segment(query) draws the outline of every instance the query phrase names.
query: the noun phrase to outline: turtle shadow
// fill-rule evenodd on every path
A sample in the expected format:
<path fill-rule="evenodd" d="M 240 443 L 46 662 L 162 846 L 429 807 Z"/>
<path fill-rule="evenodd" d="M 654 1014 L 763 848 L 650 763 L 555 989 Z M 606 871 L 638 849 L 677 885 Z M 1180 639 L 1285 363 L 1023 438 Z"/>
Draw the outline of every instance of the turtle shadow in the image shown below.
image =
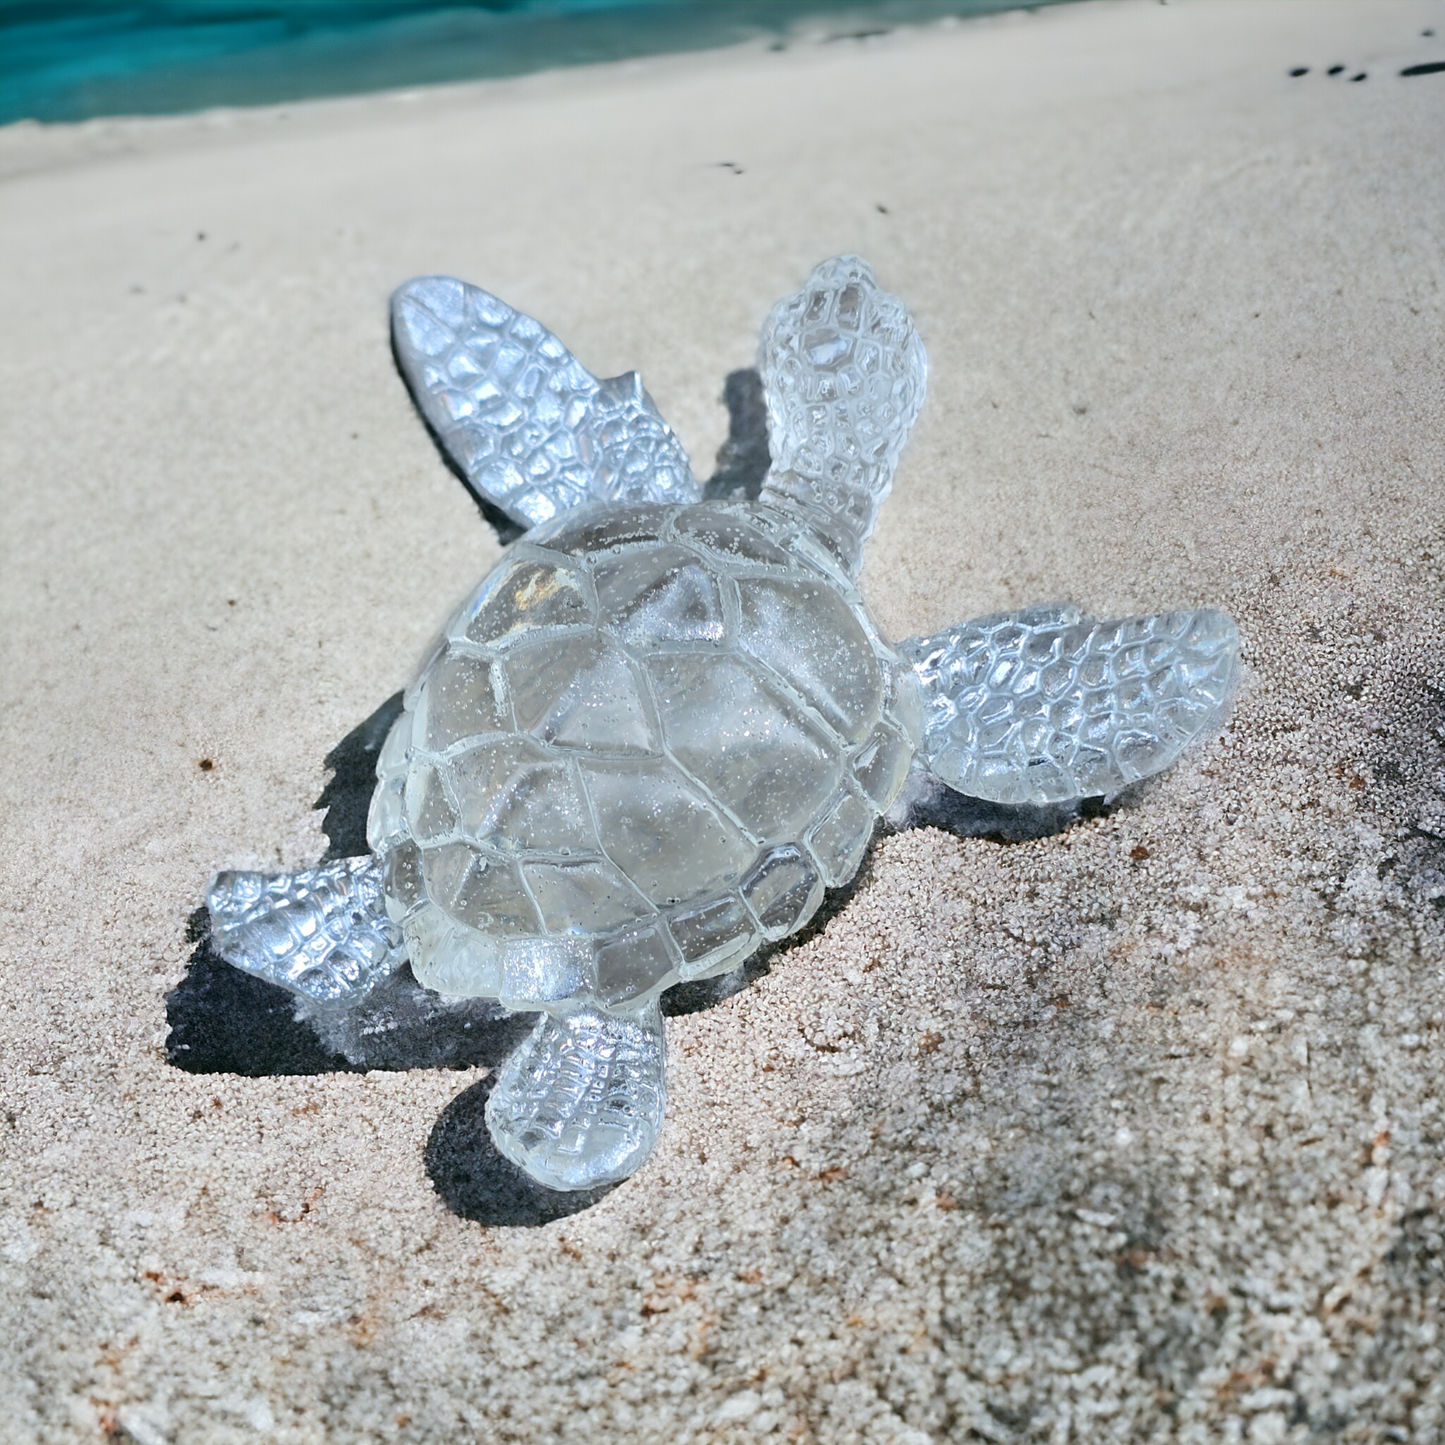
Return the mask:
<path fill-rule="evenodd" d="M 1052 804 L 1003 804 L 959 793 L 931 775 L 915 769 L 879 827 L 890 834 L 917 828 L 934 828 L 960 838 L 982 838 L 1005 846 L 1060 835 L 1083 821 L 1110 816 L 1113 812 L 1135 808 L 1159 780 L 1151 778 L 1131 784 L 1106 798 L 1099 796 Z"/>

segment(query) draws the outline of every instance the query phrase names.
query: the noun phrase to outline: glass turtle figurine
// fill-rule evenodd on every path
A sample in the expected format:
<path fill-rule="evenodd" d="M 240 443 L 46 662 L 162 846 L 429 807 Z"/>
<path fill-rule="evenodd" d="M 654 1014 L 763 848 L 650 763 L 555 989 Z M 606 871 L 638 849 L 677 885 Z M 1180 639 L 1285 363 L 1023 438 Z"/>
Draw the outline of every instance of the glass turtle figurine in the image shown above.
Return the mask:
<path fill-rule="evenodd" d="M 759 343 L 772 465 L 756 501 L 705 501 L 682 448 L 634 374 L 598 381 L 543 327 L 486 292 L 446 277 L 412 280 L 393 297 L 395 352 L 422 414 L 473 489 L 527 529 L 453 617 L 413 685 L 381 751 L 367 837 L 373 854 L 282 876 L 221 872 L 208 893 L 213 942 L 226 961 L 328 1009 L 348 1010 L 407 960 L 423 987 L 540 1014 L 535 1030 L 503 1066 L 486 1108 L 496 1147 L 544 1186 L 575 1191 L 627 1177 L 648 1157 L 664 1119 L 664 988 L 732 970 L 764 942 L 795 932 L 858 867 L 874 829 L 915 770 L 981 800 L 1043 804 L 1112 793 L 1169 765 L 1222 714 L 1236 668 L 1237 632 L 1222 612 L 1195 609 L 1098 623 L 1063 605 L 996 615 L 893 645 L 881 633 L 855 585 L 862 551 L 925 393 L 927 356 L 906 310 L 855 256 L 828 260 L 770 314 Z"/>

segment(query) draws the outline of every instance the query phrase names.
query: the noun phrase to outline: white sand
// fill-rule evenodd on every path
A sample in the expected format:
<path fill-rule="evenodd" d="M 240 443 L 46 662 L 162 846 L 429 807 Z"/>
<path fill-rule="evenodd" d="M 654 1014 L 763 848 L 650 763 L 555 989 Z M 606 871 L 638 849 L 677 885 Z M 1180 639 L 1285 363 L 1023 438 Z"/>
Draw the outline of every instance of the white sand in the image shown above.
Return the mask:
<path fill-rule="evenodd" d="M 27 1442 L 734 1441 L 1435 1441 L 1445 1439 L 1442 1032 L 1445 1015 L 1445 360 L 1445 76 L 1397 79 L 1401 65 L 1445 57 L 1439 0 L 1138 0 L 837 43 L 682 57 L 425 93 L 216 116 L 2 131 L 3 461 L 0 1118 L 0 1438 Z M 1016 847 L 925 831 L 885 839 L 851 905 L 756 986 L 712 1011 L 672 1021 L 672 1115 L 652 1164 L 590 1212 L 539 1230 L 488 1230 L 446 1212 L 422 1166 L 436 1114 L 476 1073 L 197 1078 L 166 1065 L 164 996 L 185 969 L 184 921 L 214 866 L 315 859 L 322 755 L 405 679 L 434 627 L 499 550 L 421 429 L 387 353 L 385 298 L 407 275 L 444 269 L 487 286 L 549 323 L 599 375 L 637 365 L 704 472 L 723 433 L 722 375 L 748 362 L 764 311 L 825 254 L 858 249 L 915 311 L 934 364 L 928 407 L 869 555 L 864 587 L 895 636 L 1004 606 L 1065 596 L 1101 612 L 1213 601 L 1237 613 L 1250 673 L 1229 733 L 1125 810 Z M 1370 79 L 1325 79 L 1336 60 Z"/>

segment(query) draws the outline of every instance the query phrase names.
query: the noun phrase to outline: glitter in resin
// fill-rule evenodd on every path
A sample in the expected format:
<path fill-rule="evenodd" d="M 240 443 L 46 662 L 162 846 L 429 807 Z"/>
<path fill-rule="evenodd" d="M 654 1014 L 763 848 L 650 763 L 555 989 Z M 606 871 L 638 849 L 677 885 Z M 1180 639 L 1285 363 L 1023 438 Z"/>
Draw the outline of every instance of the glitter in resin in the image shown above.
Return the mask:
<path fill-rule="evenodd" d="M 487 1107 L 498 1149 L 547 1187 L 572 1191 L 627 1177 L 648 1157 L 665 1107 L 665 1036 L 657 999 L 667 986 L 732 971 L 763 943 L 795 932 L 858 867 L 874 827 L 915 768 L 969 795 L 1006 803 L 1051 803 L 1111 792 L 1165 767 L 1218 721 L 1232 687 L 1238 637 L 1223 613 L 1195 610 L 1097 624 L 1064 606 L 994 616 L 893 646 L 882 636 L 855 584 L 863 547 L 925 393 L 927 358 L 907 312 L 854 256 L 821 264 L 803 289 L 774 308 L 759 343 L 773 465 L 757 502 L 704 502 L 680 446 L 634 375 L 598 382 L 542 327 L 485 292 L 446 277 L 411 281 L 393 298 L 396 351 L 422 413 L 477 492 L 529 527 L 452 619 L 382 748 L 368 828 L 372 856 L 278 877 L 223 872 L 209 893 L 213 937 L 223 957 L 333 1013 L 359 1003 L 406 958 L 425 988 L 542 1014 L 502 1071 Z"/>

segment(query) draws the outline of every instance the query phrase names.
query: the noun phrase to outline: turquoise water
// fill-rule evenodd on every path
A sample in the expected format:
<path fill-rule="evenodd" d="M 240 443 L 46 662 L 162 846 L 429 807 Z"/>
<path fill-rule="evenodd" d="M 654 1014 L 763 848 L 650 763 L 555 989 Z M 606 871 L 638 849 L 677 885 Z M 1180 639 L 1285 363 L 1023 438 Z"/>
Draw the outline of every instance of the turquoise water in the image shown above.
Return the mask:
<path fill-rule="evenodd" d="M 0 2 L 0 124 L 21 119 L 75 121 L 103 115 L 175 113 L 217 106 L 252 105 L 525 72 L 665 52 L 715 47 L 763 37 L 782 47 L 799 25 L 821 26 L 841 41 L 901 24 L 1021 8 L 1017 0 L 648 0 L 454 0 L 450 3 L 401 3 L 395 0 L 51 0 Z"/>

